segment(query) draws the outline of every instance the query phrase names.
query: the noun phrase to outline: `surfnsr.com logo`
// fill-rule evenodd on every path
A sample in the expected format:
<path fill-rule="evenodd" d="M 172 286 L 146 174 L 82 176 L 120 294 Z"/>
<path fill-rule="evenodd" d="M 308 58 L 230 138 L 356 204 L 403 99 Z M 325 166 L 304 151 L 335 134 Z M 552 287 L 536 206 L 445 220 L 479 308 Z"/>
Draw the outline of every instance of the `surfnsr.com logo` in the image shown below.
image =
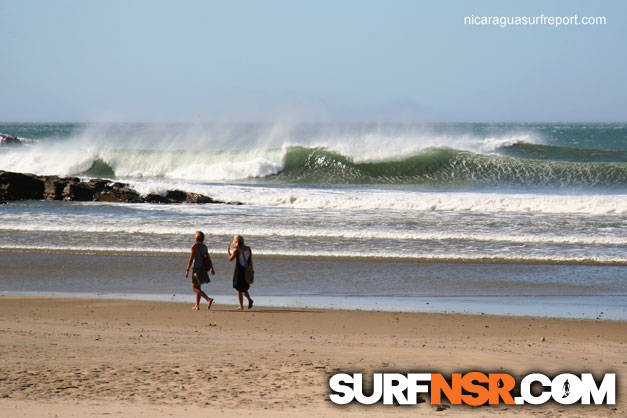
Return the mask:
<path fill-rule="evenodd" d="M 441 404 L 444 397 L 453 405 L 465 404 L 473 406 L 505 404 L 510 405 L 540 405 L 552 400 L 560 404 L 569 405 L 579 403 L 585 405 L 615 404 L 616 392 L 616 377 L 614 373 L 606 373 L 598 384 L 590 372 L 577 375 L 565 372 L 552 378 L 540 373 L 532 373 L 523 377 L 518 385 L 513 375 L 505 373 L 468 372 L 468 373 L 453 373 L 449 379 L 439 373 L 373 373 L 372 378 L 372 389 L 364 393 L 364 379 L 362 373 L 339 373 L 330 377 L 329 386 L 331 391 L 330 400 L 336 404 L 343 405 L 355 402 L 366 405 L 381 403 L 385 405 L 414 405 L 418 403 L 418 394 L 429 393 L 431 405 Z"/>

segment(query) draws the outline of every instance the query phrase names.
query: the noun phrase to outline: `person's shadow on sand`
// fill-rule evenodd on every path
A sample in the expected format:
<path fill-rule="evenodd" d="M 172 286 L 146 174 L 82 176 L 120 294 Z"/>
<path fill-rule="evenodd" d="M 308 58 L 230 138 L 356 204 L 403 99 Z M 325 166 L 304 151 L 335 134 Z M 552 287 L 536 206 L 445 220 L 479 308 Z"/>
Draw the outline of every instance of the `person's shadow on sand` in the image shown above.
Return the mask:
<path fill-rule="evenodd" d="M 257 308 L 254 310 L 245 311 L 237 309 L 229 309 L 224 311 L 235 312 L 239 312 L 262 313 L 266 314 L 271 313 L 314 313 L 318 314 L 322 311 L 309 310 L 291 309 L 261 309 Z"/>

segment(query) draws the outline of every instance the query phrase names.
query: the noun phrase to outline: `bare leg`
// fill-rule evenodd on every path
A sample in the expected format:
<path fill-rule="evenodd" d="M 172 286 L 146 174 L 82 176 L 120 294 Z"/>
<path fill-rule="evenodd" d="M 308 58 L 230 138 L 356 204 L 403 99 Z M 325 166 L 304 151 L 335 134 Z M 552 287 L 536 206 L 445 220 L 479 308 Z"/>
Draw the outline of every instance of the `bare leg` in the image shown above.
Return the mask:
<path fill-rule="evenodd" d="M 204 291 L 200 290 L 199 295 L 203 298 L 208 302 L 212 299 L 207 296 Z"/>
<path fill-rule="evenodd" d="M 196 302 L 193 308 L 191 309 L 195 310 L 198 310 L 201 296 L 201 294 L 200 296 L 201 290 L 195 286 L 193 286 L 193 289 L 196 294 Z"/>
<path fill-rule="evenodd" d="M 238 291 L 239 310 L 243 310 L 243 293 L 246 293 L 244 292 Z"/>
<path fill-rule="evenodd" d="M 205 292 L 193 285 L 193 289 L 196 294 L 196 304 L 193 309 L 198 311 L 201 298 L 201 297 L 205 299 L 208 303 L 208 309 L 211 309 L 211 304 L 212 306 L 213 299 L 207 296 Z"/>
<path fill-rule="evenodd" d="M 253 306 L 253 300 L 250 296 L 248 292 L 247 291 L 243 293 L 246 297 L 248 301 L 248 309 L 251 309 Z"/>

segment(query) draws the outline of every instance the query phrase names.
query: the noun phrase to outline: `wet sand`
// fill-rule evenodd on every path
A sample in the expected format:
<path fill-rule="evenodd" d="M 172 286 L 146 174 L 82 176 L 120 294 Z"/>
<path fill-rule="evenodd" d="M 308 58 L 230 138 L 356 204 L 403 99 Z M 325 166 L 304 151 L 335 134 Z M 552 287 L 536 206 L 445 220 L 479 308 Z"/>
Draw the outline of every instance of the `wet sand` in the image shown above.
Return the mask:
<path fill-rule="evenodd" d="M 422 263 L 414 261 L 375 260 L 274 257 L 255 255 L 255 264 L 258 275 L 253 291 L 260 305 L 269 306 L 375 310 L 395 312 L 458 313 L 505 315 L 530 315 L 552 317 L 627 320 L 627 288 L 623 279 L 627 274 L 627 267 L 511 264 Z M 31 251 L 4 251 L 0 249 L 0 294 L 96 297 L 123 298 L 180 302 L 187 301 L 191 292 L 190 281 L 183 276 L 189 254 L 122 254 Z M 232 278 L 234 265 L 223 254 L 215 253 L 212 257 L 217 272 L 206 289 L 220 303 L 231 303 L 233 297 Z M 33 263 L 23 263 L 26 258 Z"/>
<path fill-rule="evenodd" d="M 627 387 L 627 329 L 626 322 L 520 317 L 263 308 L 238 313 L 233 306 L 215 305 L 209 313 L 204 304 L 200 312 L 192 312 L 190 304 L 91 299 L 32 298 L 0 295 L 0 416 L 83 416 L 108 414 L 114 416 L 166 416 L 249 415 L 286 416 L 403 415 L 482 416 L 486 415 L 623 416 L 627 413 L 622 397 Z M 548 374 L 566 371 L 602 373 L 617 372 L 617 406 L 568 406 L 552 404 L 540 407 L 451 407 L 439 412 L 427 402 L 414 407 L 337 407 L 328 402 L 328 375 L 338 371 L 434 371 L 447 373 L 470 370 L 507 371 L 518 375 L 538 370 Z"/>

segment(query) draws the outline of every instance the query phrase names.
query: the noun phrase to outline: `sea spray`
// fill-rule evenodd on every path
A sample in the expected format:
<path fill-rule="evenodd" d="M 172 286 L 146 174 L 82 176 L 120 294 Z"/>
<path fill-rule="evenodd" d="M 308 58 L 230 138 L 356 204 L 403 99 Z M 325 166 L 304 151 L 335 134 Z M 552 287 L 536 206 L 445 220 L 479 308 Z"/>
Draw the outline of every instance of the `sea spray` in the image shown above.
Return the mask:
<path fill-rule="evenodd" d="M 209 195 L 223 201 L 242 201 L 244 205 L 173 205 L 94 202 L 32 201 L 10 202 L 0 207 L 0 250 L 5 268 L 0 283 L 3 290 L 17 290 L 109 293 L 142 292 L 169 294 L 190 291 L 182 271 L 195 231 L 203 230 L 218 272 L 211 285 L 214 294 L 233 294 L 225 247 L 235 233 L 243 234 L 255 253 L 260 280 L 256 294 L 290 299 L 317 297 L 316 307 L 336 296 L 344 309 L 353 298 L 367 297 L 375 308 L 406 306 L 419 311 L 449 297 L 481 297 L 481 313 L 490 299 L 511 307 L 513 297 L 537 303 L 523 312 L 536 315 L 551 306 L 562 314 L 579 316 L 600 306 L 605 313 L 613 306 L 618 318 L 625 318 L 627 194 L 626 170 L 627 124 L 544 124 L 336 125 L 279 123 L 270 125 L 0 124 L 0 131 L 40 140 L 19 149 L 0 149 L 0 170 L 83 176 L 90 172 L 118 179 L 144 195 L 176 189 Z M 303 280 L 303 270 L 311 273 Z"/>
<path fill-rule="evenodd" d="M 52 145 L 41 143 L 0 152 L 0 168 L 6 170 L 44 174 L 98 176 L 110 178 L 131 178 L 183 180 L 193 182 L 264 180 L 270 182 L 324 184 L 406 184 L 559 187 L 601 186 L 623 188 L 627 183 L 626 151 L 580 150 L 565 149 L 558 147 L 533 146 L 525 143 L 512 145 L 499 149 L 503 154 L 518 155 L 519 159 L 505 155 L 483 154 L 446 148 L 430 148 L 406 158 L 358 163 L 350 157 L 325 148 L 289 147 L 281 149 L 216 150 L 208 151 L 112 149 L 108 147 L 83 149 L 56 143 Z M 531 159 L 541 153 L 554 159 Z M 594 162 L 581 162 L 588 154 Z"/>

